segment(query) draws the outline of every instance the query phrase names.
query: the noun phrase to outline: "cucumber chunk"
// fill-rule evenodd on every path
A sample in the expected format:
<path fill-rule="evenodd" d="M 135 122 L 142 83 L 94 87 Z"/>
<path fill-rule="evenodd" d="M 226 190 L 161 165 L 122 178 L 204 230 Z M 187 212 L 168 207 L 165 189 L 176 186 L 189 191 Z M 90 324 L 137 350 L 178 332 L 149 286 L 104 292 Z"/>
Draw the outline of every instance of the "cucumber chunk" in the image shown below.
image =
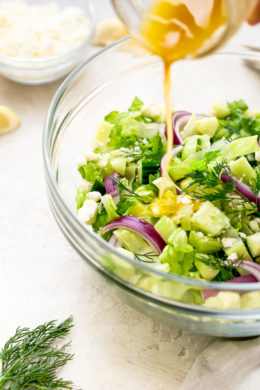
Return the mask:
<path fill-rule="evenodd" d="M 260 306 L 260 292 L 258 291 L 251 291 L 253 292 L 244 293 L 241 297 L 241 307 L 244 308 L 259 308 Z"/>
<path fill-rule="evenodd" d="M 222 240 L 223 248 L 227 256 L 229 256 L 235 253 L 237 255 L 238 259 L 245 260 L 252 260 L 252 259 L 245 245 L 241 239 L 239 237 L 238 239 L 234 238 L 223 238 Z"/>
<path fill-rule="evenodd" d="M 230 168 L 231 172 L 233 175 L 244 183 L 248 185 L 252 184 L 252 183 L 256 176 L 256 174 L 254 170 L 247 160 L 244 156 L 243 156 L 238 159 L 230 163 Z"/>
<path fill-rule="evenodd" d="M 148 243 L 141 237 L 137 234 L 126 229 L 120 229 L 122 228 L 115 230 L 113 233 L 123 247 L 125 249 L 133 253 L 141 254 L 150 253 L 152 252 L 152 250 Z"/>
<path fill-rule="evenodd" d="M 103 121 L 99 123 L 96 129 L 96 136 L 95 138 L 98 143 L 106 144 L 108 140 L 113 125 L 105 121 Z"/>
<path fill-rule="evenodd" d="M 260 232 L 258 232 L 254 234 L 249 236 L 246 238 L 247 244 L 249 248 L 250 252 L 254 258 L 260 256 Z"/>
<path fill-rule="evenodd" d="M 126 169 L 127 159 L 122 157 L 115 157 L 110 160 L 110 163 L 113 169 L 121 175 L 124 176 L 126 171 Z"/>
<path fill-rule="evenodd" d="M 201 134 L 208 135 L 210 138 L 214 136 L 218 127 L 218 121 L 216 117 L 210 117 L 208 118 L 204 118 L 196 121 L 195 123 L 195 127 L 196 133 Z"/>
<path fill-rule="evenodd" d="M 209 148 L 210 146 L 210 139 L 209 135 L 194 135 L 192 136 L 187 138 L 185 141 L 184 147 L 182 153 L 182 160 L 184 160 L 190 156 L 190 155 L 202 150 L 202 149 Z"/>
<path fill-rule="evenodd" d="M 256 135 L 257 136 L 252 136 L 240 138 L 236 139 L 230 143 L 226 146 L 224 151 L 224 155 L 227 161 L 230 161 L 242 156 L 250 154 L 256 152 L 260 150 L 258 143 L 258 136 Z"/>
<path fill-rule="evenodd" d="M 179 163 L 175 162 L 172 163 L 169 169 L 169 174 L 173 180 L 173 181 L 177 181 L 185 177 L 185 175 L 189 173 L 191 170 L 191 162 L 185 161 Z"/>
<path fill-rule="evenodd" d="M 214 279 L 214 278 L 219 272 L 219 270 L 213 268 L 201 261 L 197 260 L 196 259 L 195 264 L 196 267 L 203 279 L 207 280 L 211 281 L 210 280 Z"/>
<path fill-rule="evenodd" d="M 189 243 L 194 247 L 200 252 L 208 254 L 212 254 L 220 251 L 222 248 L 220 241 L 212 237 L 206 236 L 201 232 L 199 232 L 191 231 L 189 237 Z"/>
<path fill-rule="evenodd" d="M 209 202 L 205 202 L 196 213 L 192 216 L 192 225 L 195 230 L 198 230 L 212 236 L 218 236 L 222 230 L 230 226 L 229 220 L 224 213 L 222 213 L 219 209 Z"/>
<path fill-rule="evenodd" d="M 168 240 L 172 233 L 176 230 L 176 226 L 171 219 L 166 216 L 162 216 L 159 220 L 154 226 L 154 227 L 156 230 L 164 240 L 167 244 L 168 243 L 170 242 Z"/>

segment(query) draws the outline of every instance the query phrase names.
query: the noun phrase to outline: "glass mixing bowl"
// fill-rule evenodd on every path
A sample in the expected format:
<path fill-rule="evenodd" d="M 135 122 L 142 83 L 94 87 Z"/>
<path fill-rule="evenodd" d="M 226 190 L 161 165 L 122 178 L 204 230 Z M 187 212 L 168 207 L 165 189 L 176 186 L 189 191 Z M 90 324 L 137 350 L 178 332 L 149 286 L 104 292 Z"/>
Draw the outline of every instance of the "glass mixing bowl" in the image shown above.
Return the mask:
<path fill-rule="evenodd" d="M 138 96 L 145 102 L 163 103 L 163 69 L 161 61 L 153 56 L 137 57 L 131 52 L 122 50 L 131 37 L 113 44 L 90 58 L 73 71 L 62 84 L 52 101 L 45 124 L 43 141 L 45 170 L 49 200 L 52 211 L 60 228 L 71 244 L 84 259 L 111 282 L 120 296 L 137 309 L 169 324 L 195 332 L 227 337 L 246 337 L 260 334 L 260 283 L 242 284 L 229 284 L 196 280 L 172 274 L 161 273 L 151 265 L 127 258 L 90 230 L 77 217 L 74 200 L 78 181 L 77 162 L 79 158 L 91 149 L 91 143 L 97 124 L 110 110 L 126 110 L 134 96 Z M 174 108 L 187 110 L 201 113 L 209 111 L 213 100 L 229 100 L 243 98 L 249 105 L 251 109 L 259 110 L 260 73 L 248 67 L 240 56 L 223 53 L 198 60 L 188 61 L 180 61 L 172 66 L 172 99 Z M 216 289 L 227 297 L 225 306 L 218 308 L 204 306 L 202 296 Z M 231 302 L 238 302 L 239 308 L 231 309 Z M 251 54 L 251 58 L 258 58 Z"/>

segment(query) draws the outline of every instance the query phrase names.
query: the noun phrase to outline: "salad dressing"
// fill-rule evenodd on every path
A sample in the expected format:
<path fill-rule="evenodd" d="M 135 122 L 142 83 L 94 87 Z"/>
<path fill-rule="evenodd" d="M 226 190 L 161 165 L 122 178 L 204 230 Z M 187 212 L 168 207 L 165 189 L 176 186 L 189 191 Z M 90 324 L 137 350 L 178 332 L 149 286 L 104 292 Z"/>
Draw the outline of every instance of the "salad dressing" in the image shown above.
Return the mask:
<path fill-rule="evenodd" d="M 168 181 L 168 170 L 171 159 L 171 155 L 173 146 L 173 130 L 171 104 L 171 67 L 172 63 L 189 55 L 195 54 L 202 46 L 226 21 L 226 14 L 224 4 L 224 0 L 155 0 L 152 5 L 148 10 L 140 27 L 140 35 L 145 46 L 151 51 L 162 58 L 164 65 L 164 96 L 166 111 L 167 137 L 167 152 L 166 157 L 163 162 L 163 178 Z M 160 192 L 160 197 L 163 192 L 163 183 Z"/>

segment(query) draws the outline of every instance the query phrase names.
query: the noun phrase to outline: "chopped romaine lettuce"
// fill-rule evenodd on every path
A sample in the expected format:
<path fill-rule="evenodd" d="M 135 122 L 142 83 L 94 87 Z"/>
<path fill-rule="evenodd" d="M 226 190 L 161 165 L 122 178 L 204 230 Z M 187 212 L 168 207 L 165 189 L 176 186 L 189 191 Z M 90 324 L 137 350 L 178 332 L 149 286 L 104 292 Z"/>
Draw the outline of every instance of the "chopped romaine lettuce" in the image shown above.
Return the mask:
<path fill-rule="evenodd" d="M 117 111 L 113 111 L 111 112 L 105 116 L 104 120 L 109 123 L 111 124 L 115 124 L 116 121 L 119 115 L 119 112 Z"/>
<path fill-rule="evenodd" d="M 101 197 L 101 201 L 103 204 L 107 213 L 108 220 L 106 221 L 108 222 L 113 220 L 119 217 L 118 213 L 116 212 L 117 208 L 111 195 L 107 194 Z"/>
<path fill-rule="evenodd" d="M 101 183 L 103 182 L 103 179 L 100 168 L 99 168 L 95 162 L 88 162 L 87 164 L 82 166 L 78 169 L 83 179 L 84 179 L 90 182 L 93 182 L 97 181 Z"/>
<path fill-rule="evenodd" d="M 144 203 L 151 203 L 158 194 L 158 190 L 156 186 L 152 184 L 148 184 L 146 185 L 142 185 L 135 190 L 135 193 L 139 196 L 141 201 Z"/>
<path fill-rule="evenodd" d="M 132 102 L 130 108 L 129 106 L 128 111 L 140 111 L 144 103 L 137 97 L 135 97 Z"/>
<path fill-rule="evenodd" d="M 77 210 L 81 208 L 83 205 L 86 199 L 86 193 L 87 193 L 85 189 L 82 189 L 78 188 L 77 191 L 76 200 Z"/>

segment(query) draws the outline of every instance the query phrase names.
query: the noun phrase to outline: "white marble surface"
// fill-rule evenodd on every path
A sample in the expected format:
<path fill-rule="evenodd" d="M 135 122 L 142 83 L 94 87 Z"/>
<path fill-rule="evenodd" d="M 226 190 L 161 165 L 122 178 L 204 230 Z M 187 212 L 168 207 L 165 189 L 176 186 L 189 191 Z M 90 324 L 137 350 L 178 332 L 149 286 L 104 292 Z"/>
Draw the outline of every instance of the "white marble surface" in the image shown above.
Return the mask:
<path fill-rule="evenodd" d="M 84 390 L 130 390 L 134 389 L 165 390 L 176 390 L 187 374 L 196 356 L 208 345 L 212 342 L 213 338 L 189 334 L 177 329 L 167 327 L 152 320 L 135 311 L 120 301 L 101 278 L 81 260 L 62 235 L 49 210 L 44 183 L 41 142 L 43 123 L 49 103 L 58 86 L 59 82 L 47 86 L 33 87 L 18 85 L 0 77 L 0 103 L 10 107 L 21 117 L 22 125 L 18 130 L 0 138 L 0 281 L 1 345 L 15 330 L 16 326 L 34 326 L 47 320 L 56 319 L 62 320 L 71 313 L 74 317 L 75 326 L 72 332 L 72 350 L 75 354 L 75 360 L 60 372 L 63 376 L 71 379 Z M 102 11 L 98 19 L 112 15 L 106 0 L 95 0 L 96 9 Z"/>

